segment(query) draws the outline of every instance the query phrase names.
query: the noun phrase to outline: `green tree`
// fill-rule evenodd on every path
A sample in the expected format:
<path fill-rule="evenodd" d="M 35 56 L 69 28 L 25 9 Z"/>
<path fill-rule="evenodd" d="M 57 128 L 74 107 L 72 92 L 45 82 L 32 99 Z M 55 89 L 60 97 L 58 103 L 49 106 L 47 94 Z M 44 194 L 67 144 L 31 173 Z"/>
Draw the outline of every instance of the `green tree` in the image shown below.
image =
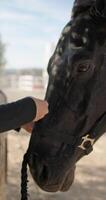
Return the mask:
<path fill-rule="evenodd" d="M 2 41 L 1 36 L 0 37 L 0 70 L 4 67 L 6 63 L 5 56 L 4 57 L 5 53 L 5 45 Z"/>

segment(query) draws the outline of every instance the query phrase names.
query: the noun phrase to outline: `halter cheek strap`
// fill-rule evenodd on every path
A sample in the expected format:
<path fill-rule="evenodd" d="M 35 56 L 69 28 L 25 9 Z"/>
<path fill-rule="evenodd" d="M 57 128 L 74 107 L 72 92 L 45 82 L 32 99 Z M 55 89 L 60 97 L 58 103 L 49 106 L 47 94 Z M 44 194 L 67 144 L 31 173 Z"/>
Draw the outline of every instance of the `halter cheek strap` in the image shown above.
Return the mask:
<path fill-rule="evenodd" d="M 106 114 L 105 112 L 102 116 L 95 124 L 91 129 L 89 133 L 88 133 L 80 139 L 80 141 L 77 147 L 78 149 L 79 147 L 82 151 L 83 152 L 87 155 L 93 150 L 93 146 L 94 144 L 99 138 L 100 137 L 103 135 L 106 130 Z M 83 157 L 82 155 L 81 157 Z"/>

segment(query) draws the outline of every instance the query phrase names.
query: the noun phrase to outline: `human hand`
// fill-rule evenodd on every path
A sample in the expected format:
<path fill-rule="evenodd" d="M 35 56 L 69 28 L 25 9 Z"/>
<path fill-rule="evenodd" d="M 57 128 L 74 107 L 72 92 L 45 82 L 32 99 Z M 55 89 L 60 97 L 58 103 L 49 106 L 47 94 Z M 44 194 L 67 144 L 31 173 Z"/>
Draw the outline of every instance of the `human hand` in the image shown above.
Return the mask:
<path fill-rule="evenodd" d="M 47 101 L 41 100 L 33 97 L 33 99 L 36 105 L 36 115 L 33 121 L 37 121 L 44 117 L 48 112 L 48 105 Z"/>
<path fill-rule="evenodd" d="M 44 117 L 48 112 L 48 105 L 47 101 L 42 100 L 32 97 L 32 98 L 34 101 L 36 105 L 36 115 L 33 121 L 33 122 L 30 122 L 26 124 L 21 126 L 21 128 L 22 128 L 27 131 L 27 132 L 32 133 L 33 128 L 34 126 L 34 122 L 37 121 Z"/>
<path fill-rule="evenodd" d="M 21 128 L 22 128 L 27 131 L 27 132 L 32 133 L 33 128 L 34 126 L 34 122 L 29 122 L 31 123 L 28 123 L 24 125 L 21 126 Z"/>

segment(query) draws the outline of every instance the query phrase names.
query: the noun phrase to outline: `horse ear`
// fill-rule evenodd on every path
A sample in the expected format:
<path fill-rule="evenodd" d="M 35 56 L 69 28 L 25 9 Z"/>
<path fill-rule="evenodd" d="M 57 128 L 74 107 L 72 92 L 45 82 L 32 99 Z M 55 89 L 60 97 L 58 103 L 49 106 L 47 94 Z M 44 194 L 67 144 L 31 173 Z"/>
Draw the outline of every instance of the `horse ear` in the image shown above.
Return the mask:
<path fill-rule="evenodd" d="M 94 5 L 95 0 L 75 0 L 74 3 L 73 9 L 72 12 L 72 17 L 76 17 L 77 16 L 84 10 L 88 7 L 90 7 L 93 3 Z"/>
<path fill-rule="evenodd" d="M 96 8 L 103 17 L 106 17 L 106 0 L 96 0 Z"/>

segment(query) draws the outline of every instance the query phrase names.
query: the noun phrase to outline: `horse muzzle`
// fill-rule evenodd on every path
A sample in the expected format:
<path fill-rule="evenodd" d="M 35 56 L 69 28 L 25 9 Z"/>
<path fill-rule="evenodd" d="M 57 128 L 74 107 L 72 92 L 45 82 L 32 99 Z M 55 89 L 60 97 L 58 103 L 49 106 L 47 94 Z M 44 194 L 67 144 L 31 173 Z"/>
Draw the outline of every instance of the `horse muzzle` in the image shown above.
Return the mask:
<path fill-rule="evenodd" d="M 32 159 L 30 156 L 29 162 L 29 166 L 32 176 L 34 180 L 41 189 L 47 192 L 56 192 L 61 191 L 63 192 L 68 191 L 74 180 L 75 169 L 76 167 L 74 166 L 70 169 L 68 171 L 62 172 L 61 169 L 59 170 L 58 165 L 56 170 L 56 163 L 53 163 L 55 164 L 51 166 L 46 163 L 45 163 L 40 160 L 35 156 L 34 155 L 34 159 L 32 155 Z"/>

